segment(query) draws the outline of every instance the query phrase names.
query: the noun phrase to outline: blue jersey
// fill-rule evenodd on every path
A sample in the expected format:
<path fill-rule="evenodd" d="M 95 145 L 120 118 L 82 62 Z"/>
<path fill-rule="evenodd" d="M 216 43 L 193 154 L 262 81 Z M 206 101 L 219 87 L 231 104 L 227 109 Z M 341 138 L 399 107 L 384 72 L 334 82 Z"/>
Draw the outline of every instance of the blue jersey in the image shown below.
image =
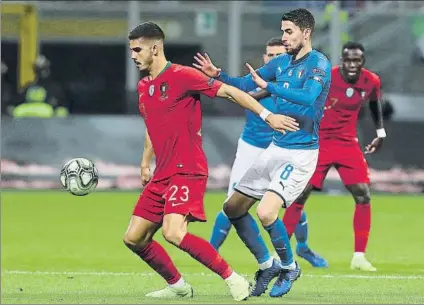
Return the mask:
<path fill-rule="evenodd" d="M 257 70 L 257 73 L 268 83 L 266 90 L 276 97 L 277 108 L 275 113 L 286 115 L 295 118 L 299 125 L 299 130 L 295 132 L 288 132 L 284 134 L 278 132 L 274 132 L 273 143 L 280 147 L 292 149 L 317 149 L 319 141 L 318 131 L 331 81 L 331 64 L 327 58 L 321 53 L 315 50 L 313 50 L 301 58 L 295 61 L 291 55 L 283 54 L 273 59 L 268 63 Z M 219 79 L 228 84 L 236 87 L 246 92 L 249 92 L 257 87 L 250 74 L 243 77 L 229 77 L 226 73 L 221 73 Z M 275 80 L 275 84 L 270 82 Z"/>
<path fill-rule="evenodd" d="M 246 110 L 246 120 L 245 125 L 243 131 L 241 135 L 241 139 L 247 143 L 253 146 L 261 148 L 266 148 L 272 143 L 274 130 L 265 122 L 257 115 L 249 110 Z M 262 106 L 274 113 L 276 112 L 276 104 L 275 97 L 270 96 L 259 100 Z"/>

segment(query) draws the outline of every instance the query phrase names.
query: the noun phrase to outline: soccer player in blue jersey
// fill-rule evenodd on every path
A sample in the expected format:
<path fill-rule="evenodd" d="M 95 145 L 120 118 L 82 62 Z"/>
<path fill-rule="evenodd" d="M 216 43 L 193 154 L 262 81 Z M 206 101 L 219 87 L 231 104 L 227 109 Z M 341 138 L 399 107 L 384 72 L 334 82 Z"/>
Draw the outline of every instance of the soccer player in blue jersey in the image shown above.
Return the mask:
<path fill-rule="evenodd" d="M 294 261 L 292 251 L 286 229 L 278 214 L 280 208 L 289 206 L 302 192 L 315 171 L 318 157 L 318 131 L 331 81 L 331 64 L 323 54 L 313 49 L 311 39 L 315 24 L 314 16 L 307 9 L 296 9 L 283 14 L 281 22 L 282 40 L 287 53 L 275 58 L 256 71 L 247 63 L 250 73 L 243 77 L 230 77 L 214 65 L 208 56 L 197 55 L 195 66 L 209 76 L 215 77 L 244 91 L 248 92 L 259 87 L 277 97 L 277 113 L 295 118 L 299 125 L 299 130 L 280 134 L 274 133 L 273 142 L 260 156 L 239 181 L 224 205 L 224 210 L 242 240 L 258 260 L 269 253 L 255 221 L 248 211 L 259 199 L 257 214 L 265 230 L 269 233 L 273 245 L 281 260 L 281 264 L 275 261 L 269 268 L 258 270 L 255 277 L 256 283 L 250 295 L 258 296 L 265 292 L 271 280 L 278 276 L 270 292 L 271 297 L 280 297 L 289 292 L 294 281 L 299 277 L 301 272 L 298 264 Z M 264 108 L 259 117 L 265 118 L 271 113 Z"/>
<path fill-rule="evenodd" d="M 242 133 L 238 142 L 236 157 L 233 164 L 227 196 L 229 196 L 237 183 L 260 155 L 272 143 L 273 133 L 273 129 L 257 115 L 246 109 L 246 122 Z M 295 236 L 298 243 L 296 250 L 297 254 L 308 261 L 315 267 L 328 267 L 327 261 L 310 249 L 307 243 L 308 229 L 308 224 L 305 211 L 302 211 L 301 219 L 295 230 Z M 222 210 L 216 217 L 210 240 L 210 243 L 218 250 L 225 240 L 231 228 L 231 222 Z M 281 37 L 276 37 L 270 39 L 267 43 L 263 60 L 265 64 L 275 57 L 285 53 L 285 49 Z M 270 111 L 276 112 L 276 104 L 275 97 L 267 96 L 259 100 L 262 105 Z M 259 259 L 258 261 L 260 269 L 265 269 L 273 264 L 273 258 L 267 254 L 266 256 Z M 255 90 L 251 94 L 254 98 L 259 97 L 259 90 Z"/>

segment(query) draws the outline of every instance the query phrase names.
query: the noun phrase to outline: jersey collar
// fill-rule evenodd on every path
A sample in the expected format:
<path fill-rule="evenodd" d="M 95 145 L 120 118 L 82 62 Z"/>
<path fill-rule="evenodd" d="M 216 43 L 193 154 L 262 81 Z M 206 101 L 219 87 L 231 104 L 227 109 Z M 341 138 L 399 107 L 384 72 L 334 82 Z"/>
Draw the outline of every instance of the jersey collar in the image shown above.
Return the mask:
<path fill-rule="evenodd" d="M 312 51 L 309 52 L 302 57 L 296 60 L 292 59 L 294 58 L 293 56 L 292 58 L 291 64 L 293 65 L 298 64 L 298 63 L 303 61 L 309 57 Z"/>
<path fill-rule="evenodd" d="M 171 63 L 169 60 L 166 65 L 162 71 L 158 74 L 156 78 L 157 78 L 163 74 L 169 67 L 170 69 Z"/>

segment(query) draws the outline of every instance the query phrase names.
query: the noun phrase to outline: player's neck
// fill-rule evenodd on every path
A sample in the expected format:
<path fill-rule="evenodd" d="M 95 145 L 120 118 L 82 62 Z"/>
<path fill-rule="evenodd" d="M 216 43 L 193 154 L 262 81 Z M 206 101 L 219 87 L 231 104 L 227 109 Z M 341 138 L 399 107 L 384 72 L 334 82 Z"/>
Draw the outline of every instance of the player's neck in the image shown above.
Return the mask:
<path fill-rule="evenodd" d="M 168 64 L 168 62 L 166 58 L 164 57 L 160 57 L 162 58 L 157 59 L 152 65 L 149 72 L 149 78 L 152 80 L 159 76 L 161 74 Z"/>
<path fill-rule="evenodd" d="M 294 59 L 295 60 L 297 60 L 302 58 L 307 54 L 312 51 L 312 47 L 310 43 L 306 45 L 296 54 L 296 55 Z"/>

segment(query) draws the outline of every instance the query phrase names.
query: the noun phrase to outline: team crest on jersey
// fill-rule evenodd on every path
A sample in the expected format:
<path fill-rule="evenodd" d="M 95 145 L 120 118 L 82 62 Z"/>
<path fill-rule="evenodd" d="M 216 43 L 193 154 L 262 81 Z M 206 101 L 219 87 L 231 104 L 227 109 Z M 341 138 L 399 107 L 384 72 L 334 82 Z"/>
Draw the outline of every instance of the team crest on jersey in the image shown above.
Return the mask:
<path fill-rule="evenodd" d="M 365 98 L 366 94 L 366 92 L 365 91 L 361 91 L 361 97 L 364 98 Z"/>
<path fill-rule="evenodd" d="M 352 97 L 354 93 L 354 89 L 349 87 L 349 88 L 346 89 L 346 95 L 349 99 L 350 98 Z"/>
<path fill-rule="evenodd" d="M 153 96 L 154 92 L 154 85 L 152 84 L 149 88 L 149 96 Z"/>
<path fill-rule="evenodd" d="M 163 100 L 167 98 L 168 98 L 167 91 L 168 90 L 168 86 L 167 82 L 162 82 L 160 85 L 160 99 Z"/>
<path fill-rule="evenodd" d="M 290 78 L 293 74 L 293 70 L 291 68 L 288 73 L 288 75 Z"/>

